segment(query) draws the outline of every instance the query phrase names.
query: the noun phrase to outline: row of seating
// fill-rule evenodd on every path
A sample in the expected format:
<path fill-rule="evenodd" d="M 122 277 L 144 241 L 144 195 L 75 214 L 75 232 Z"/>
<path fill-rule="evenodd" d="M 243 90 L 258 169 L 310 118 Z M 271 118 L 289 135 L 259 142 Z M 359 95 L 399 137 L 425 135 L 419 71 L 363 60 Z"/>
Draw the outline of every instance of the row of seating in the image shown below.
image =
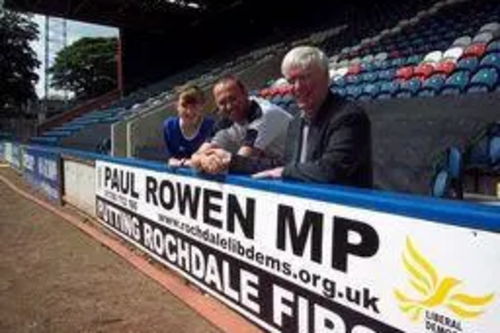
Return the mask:
<path fill-rule="evenodd" d="M 81 130 L 90 125 L 108 123 L 110 124 L 120 120 L 131 112 L 123 108 L 111 108 L 104 110 L 97 110 L 76 118 L 59 126 L 46 131 L 39 136 L 33 137 L 30 139 L 30 143 L 54 146 L 59 144 L 60 140 L 73 134 Z"/>
<path fill-rule="evenodd" d="M 455 146 L 449 147 L 438 156 L 434 165 L 434 169 L 431 182 L 431 196 L 459 200 L 464 198 L 464 179 L 466 173 L 476 174 L 498 174 L 500 171 L 500 121 L 489 124 L 474 137 L 470 139 L 469 144 L 462 150 Z"/>

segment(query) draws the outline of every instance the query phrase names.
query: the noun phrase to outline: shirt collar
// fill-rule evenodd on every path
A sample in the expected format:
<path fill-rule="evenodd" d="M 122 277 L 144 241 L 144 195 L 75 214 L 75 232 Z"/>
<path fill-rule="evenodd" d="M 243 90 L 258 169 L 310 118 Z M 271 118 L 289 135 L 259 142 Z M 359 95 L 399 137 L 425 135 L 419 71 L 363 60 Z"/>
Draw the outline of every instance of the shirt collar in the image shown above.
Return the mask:
<path fill-rule="evenodd" d="M 326 95 L 325 99 L 318 110 L 316 111 L 312 117 L 308 116 L 305 112 L 301 111 L 301 118 L 308 124 L 317 124 L 321 122 L 321 121 L 324 117 L 329 111 L 332 107 L 332 105 L 338 103 L 341 99 L 336 96 L 335 94 L 330 91 Z"/>

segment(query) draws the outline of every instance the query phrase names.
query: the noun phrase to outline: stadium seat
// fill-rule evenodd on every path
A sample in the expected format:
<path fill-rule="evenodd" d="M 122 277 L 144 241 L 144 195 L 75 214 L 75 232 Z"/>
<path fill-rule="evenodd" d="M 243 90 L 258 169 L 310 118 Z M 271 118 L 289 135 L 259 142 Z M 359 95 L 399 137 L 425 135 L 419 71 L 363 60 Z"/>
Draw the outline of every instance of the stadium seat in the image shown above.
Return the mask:
<path fill-rule="evenodd" d="M 470 140 L 470 142 L 467 146 L 465 154 L 465 164 L 467 168 L 495 169 L 500 170 L 500 122 L 495 122 L 489 124 Z"/>
<path fill-rule="evenodd" d="M 473 44 L 478 43 L 483 43 L 487 44 L 494 39 L 494 35 L 490 32 L 481 32 L 474 36 L 474 37 L 472 41 Z"/>
<path fill-rule="evenodd" d="M 470 73 L 474 73 L 477 68 L 479 64 L 479 62 L 478 58 L 474 57 L 467 57 L 467 58 L 460 59 L 456 66 L 455 71 L 456 72 L 464 71 Z"/>
<path fill-rule="evenodd" d="M 414 71 L 413 76 L 420 79 L 425 79 L 431 76 L 434 71 L 434 67 L 433 64 L 427 63 L 422 63 L 414 68 Z"/>
<path fill-rule="evenodd" d="M 363 90 L 360 96 L 359 97 L 360 100 L 367 100 L 371 99 L 376 98 L 380 91 L 380 84 L 378 83 L 370 83 L 366 85 L 365 85 Z"/>
<path fill-rule="evenodd" d="M 485 52 L 486 50 L 487 45 L 484 43 L 474 43 L 476 44 L 472 44 L 465 49 L 463 54 L 462 57 L 468 57 L 472 56 L 480 58 Z"/>
<path fill-rule="evenodd" d="M 500 30 L 500 23 L 498 22 L 492 22 L 485 24 L 481 27 L 479 31 L 482 32 L 486 32 L 484 31 L 491 32 L 496 32 Z"/>
<path fill-rule="evenodd" d="M 375 55 L 375 59 L 373 60 L 378 61 L 384 61 L 388 58 L 388 54 L 385 52 L 379 52 L 379 53 Z"/>
<path fill-rule="evenodd" d="M 414 55 L 407 58 L 405 64 L 406 66 L 413 65 L 417 65 L 422 61 L 422 57 L 419 55 Z"/>
<path fill-rule="evenodd" d="M 360 77 L 359 75 L 349 74 L 351 75 L 347 75 L 344 77 L 347 85 L 354 85 L 360 82 Z"/>
<path fill-rule="evenodd" d="M 459 47 L 455 46 L 457 47 L 452 47 L 447 50 L 443 53 L 442 60 L 443 61 L 448 61 L 457 62 L 458 60 L 462 55 L 464 51 L 462 47 Z"/>
<path fill-rule="evenodd" d="M 389 61 L 385 60 L 381 61 L 375 61 L 374 66 L 379 70 L 385 70 L 391 68 L 391 63 Z"/>
<path fill-rule="evenodd" d="M 396 73 L 395 77 L 398 79 L 408 80 L 409 79 L 413 76 L 414 71 L 413 67 L 409 66 L 404 67 L 400 68 L 396 71 Z"/>
<path fill-rule="evenodd" d="M 346 94 L 346 89 L 344 88 L 337 87 L 333 87 L 332 89 L 331 87 L 331 91 L 341 96 L 345 96 Z"/>
<path fill-rule="evenodd" d="M 434 51 L 427 53 L 422 62 L 425 63 L 435 63 L 433 64 L 440 62 L 443 56 L 443 53 L 440 51 Z"/>
<path fill-rule="evenodd" d="M 462 71 L 455 73 L 447 79 L 441 91 L 441 95 L 448 95 L 452 94 L 455 95 L 464 92 L 465 88 L 469 82 L 470 76 L 469 72 Z"/>
<path fill-rule="evenodd" d="M 396 69 L 389 69 L 385 70 L 382 70 L 378 72 L 378 79 L 384 81 L 388 81 L 392 80 L 395 76 L 396 72 Z"/>
<path fill-rule="evenodd" d="M 478 71 L 472 78 L 469 83 L 467 87 L 467 92 L 486 92 L 493 91 L 496 87 L 498 83 L 498 73 L 496 69 L 492 68 L 483 68 Z"/>
<path fill-rule="evenodd" d="M 437 64 L 434 69 L 434 73 L 439 73 L 449 75 L 454 71 L 456 65 L 455 62 L 451 61 L 444 61 Z"/>
<path fill-rule="evenodd" d="M 452 47 L 456 46 L 464 48 L 468 47 L 472 42 L 472 38 L 469 36 L 463 36 L 458 38 L 452 43 Z"/>
<path fill-rule="evenodd" d="M 418 92 L 418 96 L 434 96 L 438 95 L 445 82 L 446 78 L 446 76 L 442 74 L 436 74 L 424 81 L 419 91 Z"/>
<path fill-rule="evenodd" d="M 349 66 L 355 68 L 354 70 L 354 74 L 359 73 L 359 66 L 361 62 L 361 58 L 358 56 L 357 55 L 359 54 L 356 50 L 355 53 L 353 52 L 350 53 L 351 60 L 349 62 Z M 351 73 L 351 68 L 350 71 Z"/>
<path fill-rule="evenodd" d="M 345 96 L 346 96 L 351 99 L 355 100 L 356 99 L 361 95 L 362 91 L 362 86 L 360 85 L 351 85 L 346 88 L 346 92 Z"/>
<path fill-rule="evenodd" d="M 374 60 L 374 55 L 372 54 L 368 54 L 362 58 L 361 61 L 361 65 L 373 62 Z"/>
<path fill-rule="evenodd" d="M 360 72 L 360 73 L 364 73 L 373 71 L 375 68 L 375 64 L 372 62 L 364 62 L 360 64 L 361 69 Z"/>
<path fill-rule="evenodd" d="M 457 147 L 451 147 L 446 149 L 444 153 L 440 155 L 434 167 L 434 174 L 432 178 L 431 189 L 431 196 L 439 198 L 457 199 L 459 200 L 463 199 L 463 171 L 464 165 L 462 153 Z"/>
<path fill-rule="evenodd" d="M 392 61 L 390 63 L 390 67 L 394 67 L 398 68 L 405 65 L 407 59 L 399 57 L 398 58 L 392 59 Z"/>
<path fill-rule="evenodd" d="M 500 52 L 496 53 L 495 51 L 484 56 L 480 62 L 478 67 L 479 69 L 486 68 L 494 68 L 498 71 L 500 71 Z"/>
<path fill-rule="evenodd" d="M 365 73 L 360 75 L 360 78 L 361 82 L 371 83 L 377 80 L 378 74 L 374 72 L 367 72 Z"/>
<path fill-rule="evenodd" d="M 395 94 L 399 87 L 399 82 L 394 80 L 392 81 L 384 82 L 381 84 L 379 93 L 377 96 L 378 99 L 383 99 L 392 97 Z"/>
<path fill-rule="evenodd" d="M 421 86 L 421 82 L 419 78 L 414 78 L 409 80 L 408 80 L 401 83 L 399 88 L 396 93 L 396 97 L 400 98 L 403 97 L 411 97 L 416 95 Z"/>
<path fill-rule="evenodd" d="M 342 87 L 346 85 L 347 85 L 346 79 L 345 75 L 344 77 L 339 77 L 331 81 L 331 85 L 334 86 L 338 87 Z"/>
<path fill-rule="evenodd" d="M 498 40 L 491 42 L 488 46 L 487 45 L 486 54 L 498 52 L 500 53 L 500 40 Z"/>

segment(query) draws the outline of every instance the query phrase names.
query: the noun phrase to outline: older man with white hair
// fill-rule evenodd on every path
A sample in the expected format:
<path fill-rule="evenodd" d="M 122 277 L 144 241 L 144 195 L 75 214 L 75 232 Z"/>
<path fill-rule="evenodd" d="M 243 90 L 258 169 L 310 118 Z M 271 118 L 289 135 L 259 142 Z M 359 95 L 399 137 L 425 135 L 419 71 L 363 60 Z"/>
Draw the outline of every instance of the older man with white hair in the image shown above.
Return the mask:
<path fill-rule="evenodd" d="M 309 182 L 327 183 L 368 188 L 372 187 L 371 127 L 368 115 L 356 104 L 346 100 L 330 91 L 329 84 L 328 59 L 324 53 L 317 48 L 308 46 L 299 46 L 288 52 L 282 62 L 282 73 L 292 87 L 292 92 L 301 111 L 289 124 L 285 149 L 284 164 L 279 165 L 277 160 L 262 158 L 251 158 L 234 155 L 222 150 L 213 151 L 215 161 L 205 172 L 218 173 L 224 170 L 231 172 L 254 173 L 253 178 L 279 178 Z"/>

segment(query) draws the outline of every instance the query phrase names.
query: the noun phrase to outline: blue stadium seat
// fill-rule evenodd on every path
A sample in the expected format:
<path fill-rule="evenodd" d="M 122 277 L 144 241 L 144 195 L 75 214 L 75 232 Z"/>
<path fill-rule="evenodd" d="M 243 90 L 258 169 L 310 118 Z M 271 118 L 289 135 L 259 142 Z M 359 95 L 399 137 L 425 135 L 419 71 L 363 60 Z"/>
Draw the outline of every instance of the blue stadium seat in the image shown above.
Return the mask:
<path fill-rule="evenodd" d="M 432 76 L 424 81 L 418 93 L 418 96 L 435 96 L 439 93 L 443 86 L 446 80 L 446 76 L 443 74 L 438 74 Z"/>
<path fill-rule="evenodd" d="M 431 186 L 431 194 L 433 197 L 454 199 L 463 199 L 463 159 L 461 151 L 455 147 L 447 148 L 444 153 L 439 156 L 439 160 L 435 163 Z"/>
<path fill-rule="evenodd" d="M 385 81 L 389 81 L 393 79 L 396 73 L 396 69 L 394 68 L 389 69 L 383 70 L 378 72 L 378 79 L 381 80 Z"/>
<path fill-rule="evenodd" d="M 346 96 L 351 99 L 356 99 L 361 95 L 362 91 L 362 86 L 360 85 L 351 85 L 346 88 Z"/>
<path fill-rule="evenodd" d="M 391 62 L 387 60 L 383 60 L 385 61 L 377 61 L 375 64 L 376 67 L 380 70 L 385 70 L 391 67 Z"/>
<path fill-rule="evenodd" d="M 500 51 L 498 52 L 493 52 L 485 55 L 480 62 L 478 67 L 479 69 L 486 68 L 495 68 L 498 72 L 500 69 Z"/>
<path fill-rule="evenodd" d="M 359 82 L 360 82 L 360 77 L 359 75 L 355 75 L 351 74 L 344 77 L 347 84 L 351 85 L 356 84 Z"/>
<path fill-rule="evenodd" d="M 397 92 L 396 93 L 396 97 L 400 98 L 405 97 L 403 98 L 415 96 L 420 88 L 421 84 L 421 82 L 418 78 L 414 78 L 407 81 L 404 81 L 400 86 Z"/>
<path fill-rule="evenodd" d="M 486 52 L 486 54 L 494 52 L 500 52 L 500 40 L 498 40 L 491 42 L 488 46 Z"/>
<path fill-rule="evenodd" d="M 479 60 L 475 57 L 468 57 L 458 61 L 457 65 L 455 69 L 455 72 L 463 71 L 467 71 L 469 73 L 474 73 L 479 63 Z"/>
<path fill-rule="evenodd" d="M 335 86 L 345 86 L 346 84 L 345 76 L 338 78 L 334 81 L 333 81 L 332 85 Z"/>
<path fill-rule="evenodd" d="M 282 101 L 283 101 L 281 97 L 281 96 L 278 95 L 273 97 L 270 100 L 270 102 L 276 105 L 281 106 L 282 106 Z"/>
<path fill-rule="evenodd" d="M 379 99 L 384 99 L 392 97 L 395 94 L 399 87 L 399 82 L 397 81 L 390 81 L 386 82 L 383 82 L 380 87 L 380 91 L 377 97 Z"/>
<path fill-rule="evenodd" d="M 491 163 L 496 166 L 500 164 L 500 136 L 498 137 L 493 137 L 490 141 L 489 154 Z"/>
<path fill-rule="evenodd" d="M 472 78 L 470 82 L 467 87 L 467 92 L 488 92 L 494 90 L 498 84 L 498 80 L 499 78 L 497 70 L 493 68 L 483 68 L 476 73 Z"/>
<path fill-rule="evenodd" d="M 376 98 L 376 97 L 379 93 L 380 89 L 380 84 L 378 83 L 370 83 L 365 85 L 363 90 L 360 96 L 359 97 L 360 100 L 368 100 Z"/>
<path fill-rule="evenodd" d="M 333 87 L 331 90 L 335 93 L 341 96 L 345 96 L 346 94 L 346 89 L 344 88 L 337 87 Z"/>
<path fill-rule="evenodd" d="M 417 65 L 423 60 L 422 56 L 418 55 L 414 55 L 409 57 L 408 57 L 405 64 L 406 66 L 413 65 Z"/>
<path fill-rule="evenodd" d="M 465 88 L 468 83 L 471 75 L 467 72 L 462 71 L 455 73 L 447 79 L 441 91 L 441 95 L 457 95 L 464 92 Z"/>
<path fill-rule="evenodd" d="M 406 58 L 400 57 L 402 58 L 397 58 L 392 60 L 390 64 L 392 66 L 390 67 L 394 67 L 398 68 L 404 66 L 406 62 Z"/>
<path fill-rule="evenodd" d="M 362 74 L 361 73 L 360 81 L 362 82 L 366 82 L 370 83 L 376 81 L 378 76 L 376 72 L 367 72 Z"/>
<path fill-rule="evenodd" d="M 294 98 L 291 94 L 287 94 L 282 97 L 283 98 L 283 102 L 285 105 L 289 105 L 294 102 Z"/>
<path fill-rule="evenodd" d="M 500 170 L 500 122 L 495 122 L 488 125 L 473 138 L 467 148 L 465 157 L 466 161 L 465 165 L 469 168 L 491 169 Z"/>
<path fill-rule="evenodd" d="M 372 72 L 377 69 L 377 67 L 375 63 L 371 62 L 364 62 L 366 63 L 362 63 L 361 66 L 362 72 Z"/>

